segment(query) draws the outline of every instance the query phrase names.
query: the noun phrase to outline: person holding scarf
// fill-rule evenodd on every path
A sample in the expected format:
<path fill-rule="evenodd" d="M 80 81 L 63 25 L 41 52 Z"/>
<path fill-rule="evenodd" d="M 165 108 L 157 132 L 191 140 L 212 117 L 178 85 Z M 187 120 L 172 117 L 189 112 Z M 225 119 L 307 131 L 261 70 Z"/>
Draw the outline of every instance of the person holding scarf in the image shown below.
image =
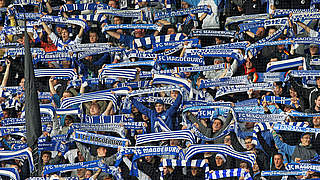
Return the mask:
<path fill-rule="evenodd" d="M 281 151 L 290 156 L 291 160 L 291 162 L 300 162 L 300 160 L 308 160 L 314 158 L 317 154 L 311 144 L 311 136 L 309 133 L 305 133 L 301 135 L 300 140 L 301 143 L 300 144 L 295 146 L 291 146 L 287 144 L 280 140 L 280 138 L 277 133 L 273 130 L 272 129 L 272 134 L 276 145 L 279 149 Z"/>
<path fill-rule="evenodd" d="M 173 130 L 177 129 L 178 124 L 174 126 L 173 122 L 174 122 L 173 118 L 176 117 L 175 115 L 181 103 L 182 98 L 181 94 L 178 94 L 178 96 L 175 101 L 173 105 L 167 110 L 164 109 L 164 102 L 161 100 L 157 100 L 155 103 L 155 110 L 152 110 L 146 107 L 141 103 L 135 99 L 133 98 L 132 97 L 132 102 L 135 107 L 143 114 L 147 115 L 148 117 L 151 121 L 151 131 L 154 132 L 156 132 L 155 131 L 154 127 L 158 117 L 159 117 L 164 120 L 169 129 Z"/>
<path fill-rule="evenodd" d="M 41 24 L 46 32 L 49 36 L 50 38 L 57 47 L 58 50 L 64 50 L 68 44 L 69 45 L 80 44 L 82 40 L 82 36 L 84 31 L 83 27 L 81 27 L 79 32 L 75 39 L 73 40 L 71 40 L 69 35 L 70 35 L 68 28 L 64 27 L 61 32 L 61 39 L 49 28 L 45 22 L 41 22 Z"/>

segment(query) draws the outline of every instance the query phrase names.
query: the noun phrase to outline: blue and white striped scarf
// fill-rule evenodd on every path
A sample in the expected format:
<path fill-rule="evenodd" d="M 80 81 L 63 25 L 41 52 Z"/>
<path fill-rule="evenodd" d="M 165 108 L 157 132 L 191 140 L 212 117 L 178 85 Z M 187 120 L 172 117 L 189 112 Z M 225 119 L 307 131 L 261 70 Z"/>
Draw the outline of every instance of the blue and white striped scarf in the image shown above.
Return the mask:
<path fill-rule="evenodd" d="M 155 53 L 144 51 L 139 51 L 135 49 L 134 49 L 130 51 L 125 52 L 127 53 L 125 54 L 129 57 L 127 58 L 133 58 L 148 59 L 153 59 L 157 58 L 157 54 Z"/>
<path fill-rule="evenodd" d="M 130 86 L 132 89 L 139 88 L 147 88 L 151 87 L 151 80 L 144 80 L 146 81 L 130 82 L 126 82 L 117 84 L 117 87 L 126 87 Z M 140 74 L 141 76 L 141 73 Z"/>
<path fill-rule="evenodd" d="M 315 76 L 320 76 L 320 70 L 292 70 L 289 75 L 293 77 L 307 77 L 312 76 L 310 77 Z"/>
<path fill-rule="evenodd" d="M 197 128 L 193 126 L 192 131 L 193 129 L 195 136 L 196 134 L 196 137 L 204 141 L 213 141 L 227 135 L 228 134 L 230 134 L 228 133 L 235 130 L 235 129 L 234 125 L 229 124 L 225 129 L 225 130 L 220 133 L 220 134 L 213 138 L 211 138 L 207 137 L 200 132 Z"/>
<path fill-rule="evenodd" d="M 34 69 L 35 77 L 49 77 L 53 76 L 58 77 L 65 77 L 69 78 L 73 80 L 77 79 L 77 74 L 74 69 Z"/>
<path fill-rule="evenodd" d="M 56 114 L 59 115 L 74 115 L 72 114 L 76 115 L 81 114 L 81 112 L 80 108 L 72 108 L 66 109 L 56 108 L 58 109 L 54 109 L 56 110 Z"/>
<path fill-rule="evenodd" d="M 129 94 L 129 97 L 134 96 L 145 94 L 151 94 L 166 91 L 164 92 L 173 91 L 179 91 L 181 95 L 183 92 L 183 88 L 176 86 L 165 86 L 167 87 L 152 88 L 148 89 L 134 90 Z"/>
<path fill-rule="evenodd" d="M 79 96 L 65 98 L 61 103 L 61 107 L 59 108 L 67 108 L 73 105 L 74 105 L 78 104 L 95 100 L 109 100 L 113 102 L 113 106 L 115 110 L 117 107 L 117 100 L 116 96 L 109 91 L 96 91 L 98 92 L 86 93 L 85 93 Z"/>
<path fill-rule="evenodd" d="M 190 14 L 202 13 L 206 13 L 210 15 L 212 12 L 211 8 L 208 8 L 208 6 L 204 5 L 201 6 L 193 7 L 185 9 L 178 10 L 176 11 L 170 11 L 156 12 L 154 16 L 154 20 L 158 20 L 173 17 L 178 16 L 182 16 Z"/>
<path fill-rule="evenodd" d="M 80 131 L 75 131 L 75 134 L 71 136 L 71 140 L 72 139 L 76 141 L 84 143 L 89 144 L 106 147 L 117 148 L 123 146 L 125 146 L 126 142 L 128 142 L 128 139 L 121 138 L 110 136 L 101 135 L 97 134 Z"/>
<path fill-rule="evenodd" d="M 39 6 L 41 2 L 40 2 L 36 0 L 16 0 L 11 4 L 14 5 L 39 5 L 37 6 L 41 7 Z"/>
<path fill-rule="evenodd" d="M 233 31 L 221 31 L 205 29 L 196 29 L 192 30 L 190 35 L 188 35 L 192 37 L 197 36 L 211 36 L 226 37 L 233 38 L 235 36 L 235 32 Z"/>
<path fill-rule="evenodd" d="M 291 98 L 284 97 L 272 96 L 266 96 L 263 98 L 263 102 L 264 101 L 275 103 L 290 105 L 292 105 Z M 299 102 L 298 100 L 298 104 L 300 104 Z"/>
<path fill-rule="evenodd" d="M 163 180 L 163 167 L 169 166 L 172 167 L 191 167 L 189 166 L 195 167 L 199 167 L 204 168 L 206 176 L 209 172 L 209 167 L 208 163 L 204 162 L 206 161 L 202 159 L 198 159 L 189 161 L 174 159 L 162 159 L 162 161 L 159 166 L 159 167 L 161 174 L 160 180 Z"/>
<path fill-rule="evenodd" d="M 71 18 L 79 19 L 83 19 L 87 21 L 102 22 L 103 22 L 108 18 L 102 14 L 83 14 L 81 15 L 71 15 Z"/>
<path fill-rule="evenodd" d="M 228 77 L 217 79 L 213 79 L 201 80 L 200 86 L 199 89 L 212 87 L 225 86 L 230 85 L 249 84 L 248 77 L 247 75 L 244 76 Z"/>
<path fill-rule="evenodd" d="M 249 15 L 233 16 L 229 17 L 226 19 L 225 28 L 226 29 L 228 30 L 228 26 L 234 23 L 238 23 L 244 21 L 251 21 L 264 20 L 268 18 L 269 16 L 270 15 L 266 13 L 264 14 L 257 14 Z"/>
<path fill-rule="evenodd" d="M 44 166 L 44 170 L 43 174 L 45 175 L 50 174 L 56 172 L 72 170 L 83 168 L 89 169 L 94 168 L 101 168 L 105 173 L 106 168 L 104 163 L 100 160 L 96 160 L 94 161 L 90 161 L 75 163 L 68 164 L 50 165 L 46 165 Z"/>
<path fill-rule="evenodd" d="M 305 13 L 297 14 L 293 14 L 291 18 L 290 19 L 290 20 L 297 21 L 301 21 L 315 19 L 320 19 L 320 13 L 318 12 L 312 12 L 310 13 Z"/>
<path fill-rule="evenodd" d="M 112 84 L 114 83 L 116 79 L 108 78 L 101 78 L 103 79 L 95 78 L 87 78 L 89 79 L 84 79 L 83 83 L 87 83 L 89 87 L 91 86 L 101 84 L 99 83 L 106 84 Z M 80 79 L 76 79 L 78 80 L 74 80 L 70 81 L 70 82 L 67 88 L 68 90 L 71 87 L 80 87 L 82 83 Z"/>
<path fill-rule="evenodd" d="M 277 126 L 282 126 L 282 125 L 286 127 L 295 127 L 297 129 L 303 129 L 307 127 L 308 125 L 308 123 L 300 122 L 288 122 L 276 123 L 266 122 L 264 123 L 260 123 L 256 124 L 253 130 L 253 134 L 252 143 L 256 145 L 257 145 L 258 140 L 257 135 L 258 132 L 260 132 L 272 129 L 271 127 L 272 125 Z M 280 130 L 290 131 L 290 129 L 288 128 L 284 128 Z M 273 129 L 276 130 L 274 127 Z"/>
<path fill-rule="evenodd" d="M 153 80 L 153 84 L 162 84 L 177 85 L 182 84 L 186 90 L 190 92 L 192 87 L 190 82 L 186 79 L 175 77 L 164 75 L 155 74 Z"/>
<path fill-rule="evenodd" d="M 41 17 L 39 21 L 42 22 L 48 22 L 60 24 L 67 24 L 78 25 L 82 27 L 84 29 L 88 29 L 88 25 L 85 21 L 81 19 L 71 18 L 67 18 L 59 16 L 55 16 L 45 15 L 42 17 Z"/>
<path fill-rule="evenodd" d="M 252 83 L 254 84 L 244 85 L 237 85 L 225 86 L 221 86 L 218 90 L 216 94 L 216 97 L 219 97 L 228 94 L 242 92 L 246 92 L 251 89 L 257 90 L 268 91 L 272 91 L 273 89 L 273 84 L 271 83 Z"/>
<path fill-rule="evenodd" d="M 158 141 L 174 139 L 181 139 L 190 141 L 192 144 L 196 143 L 195 136 L 190 130 L 180 130 L 178 131 L 173 131 L 156 133 L 142 134 L 137 136 L 136 141 L 136 145 L 138 145 L 151 142 Z"/>
<path fill-rule="evenodd" d="M 119 134 L 122 138 L 126 138 L 125 137 L 124 127 L 119 123 L 98 123 L 94 124 L 88 123 L 73 123 L 71 127 L 71 129 L 75 130 L 88 131 L 96 131 L 111 132 L 115 132 Z"/>
<path fill-rule="evenodd" d="M 215 57 L 232 57 L 233 55 L 238 53 L 238 50 L 230 49 L 215 49 L 207 48 L 204 48 L 200 49 L 186 49 L 185 53 L 188 55 L 188 54 L 193 55 L 212 56 Z"/>
<path fill-rule="evenodd" d="M 204 65 L 204 59 L 201 57 L 181 57 L 171 56 L 167 56 L 159 55 L 158 57 L 157 55 L 156 63 L 161 64 L 173 63 L 184 64 L 197 64 Z"/>
<path fill-rule="evenodd" d="M 109 68 L 124 67 L 140 66 L 154 66 L 155 62 L 154 60 L 147 60 L 145 61 L 139 61 L 135 62 L 121 63 L 109 64 L 105 64 L 104 68 Z"/>
<path fill-rule="evenodd" d="M 125 49 L 117 47 L 108 47 L 110 48 L 94 49 L 81 52 L 78 52 L 77 54 L 78 60 L 82 59 L 86 57 L 95 55 L 105 53 L 117 52 L 124 51 Z"/>
<path fill-rule="evenodd" d="M 63 12 L 74 11 L 78 11 L 76 10 L 81 11 L 89 10 L 106 9 L 115 9 L 111 7 L 106 4 L 100 3 L 84 3 L 82 4 L 66 4 L 62 5 L 60 9 L 60 13 Z"/>
<path fill-rule="evenodd" d="M 157 36 L 143 37 L 145 38 L 134 39 L 134 47 L 137 48 L 142 47 L 146 47 L 153 44 L 162 42 L 179 41 L 186 39 L 187 37 L 185 36 L 181 33 L 176 33 L 178 34 L 163 35 Z"/>
<path fill-rule="evenodd" d="M 183 45 L 186 42 L 188 42 L 188 46 L 190 46 L 194 48 L 196 47 L 201 48 L 201 46 L 199 42 L 199 39 L 188 39 L 184 40 L 178 41 L 167 42 L 163 42 L 155 43 L 153 44 L 153 48 L 152 52 L 160 51 L 163 50 L 167 49 L 171 49 L 179 45 Z"/>
<path fill-rule="evenodd" d="M 192 72 L 207 71 L 218 70 L 222 69 L 226 69 L 227 65 L 226 63 L 221 63 L 221 64 L 205 66 L 201 66 L 187 67 L 174 67 L 172 71 L 172 73 L 188 72 Z"/>
<path fill-rule="evenodd" d="M 10 160 L 15 159 L 25 158 L 26 157 L 28 159 L 29 165 L 30 170 L 34 170 L 33 158 L 32 154 L 28 149 L 28 148 L 25 149 L 17 151 L 0 151 L 0 161 Z"/>
<path fill-rule="evenodd" d="M 221 170 L 217 170 L 211 173 L 209 173 L 209 179 L 214 179 L 227 178 L 236 177 L 241 178 L 239 177 L 244 177 L 244 180 L 253 180 L 253 178 L 249 175 L 251 174 L 245 171 L 246 170 L 239 168 L 235 168 L 237 169 L 229 169 Z"/>
<path fill-rule="evenodd" d="M 119 123 L 129 121 L 125 115 L 114 115 L 110 116 L 85 116 L 84 121 L 84 123 L 89 123 L 93 124 L 100 123 Z"/>
<path fill-rule="evenodd" d="M 208 106 L 195 106 L 189 107 L 184 109 L 183 112 L 189 111 L 192 112 L 196 112 L 199 119 L 200 118 L 211 118 L 221 116 L 226 116 L 229 111 L 231 108 L 227 106 L 222 105 L 218 106 L 220 105 L 214 106 L 216 105 L 210 106 L 206 105 Z"/>
<path fill-rule="evenodd" d="M 300 163 L 290 163 L 286 164 L 286 169 L 289 170 L 305 171 L 311 171 L 320 172 L 320 165 L 318 164 L 301 163 Z"/>
<path fill-rule="evenodd" d="M 154 126 L 155 132 L 166 132 L 171 131 L 171 130 L 163 120 L 162 118 L 158 117 L 157 117 L 155 121 Z"/>
<path fill-rule="evenodd" d="M 277 61 L 268 63 L 267 67 L 266 72 L 271 72 L 285 69 L 292 68 L 300 66 L 302 66 L 304 61 L 304 57 L 299 57 L 295 58 L 286 60 Z"/>
<path fill-rule="evenodd" d="M 136 78 L 137 69 L 123 69 L 107 68 L 103 68 L 101 72 L 99 74 L 99 79 L 107 77 L 112 78 L 121 78 L 130 79 L 132 80 Z"/>
<path fill-rule="evenodd" d="M 10 179 L 19 180 L 20 180 L 20 176 L 16 168 L 0 168 L 0 175 L 2 176 L 6 176 L 10 178 Z"/>
<path fill-rule="evenodd" d="M 248 112 L 258 114 L 264 114 L 264 108 L 261 106 L 235 106 L 234 109 L 235 112 L 238 113 L 246 113 Z"/>
<path fill-rule="evenodd" d="M 199 145 L 191 145 L 188 149 L 185 154 L 185 160 L 189 160 L 196 154 L 206 152 L 213 152 L 222 153 L 237 159 L 243 160 L 250 163 L 250 164 L 252 167 L 255 161 L 256 157 L 257 156 L 253 153 L 247 152 L 238 152 L 236 151 L 232 148 L 226 145 L 222 144 L 209 144 L 211 145 L 206 144 L 203 144 Z"/>

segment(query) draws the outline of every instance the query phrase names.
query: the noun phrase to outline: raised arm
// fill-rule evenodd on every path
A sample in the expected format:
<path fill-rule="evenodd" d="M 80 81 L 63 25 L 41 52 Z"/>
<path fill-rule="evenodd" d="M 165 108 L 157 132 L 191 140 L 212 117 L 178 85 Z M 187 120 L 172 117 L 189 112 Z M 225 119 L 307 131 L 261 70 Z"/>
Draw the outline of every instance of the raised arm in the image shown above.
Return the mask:
<path fill-rule="evenodd" d="M 110 31 L 106 31 L 108 35 L 109 35 L 119 40 L 120 38 L 120 34 L 116 32 Z"/>
<path fill-rule="evenodd" d="M 45 22 L 41 22 L 41 24 L 48 35 L 49 35 L 53 32 L 52 31 L 47 25 Z"/>
<path fill-rule="evenodd" d="M 9 76 L 11 62 L 10 62 L 7 58 L 5 62 L 6 64 L 6 68 L 3 80 L 2 81 L 1 86 L 4 87 L 6 86 Z"/>

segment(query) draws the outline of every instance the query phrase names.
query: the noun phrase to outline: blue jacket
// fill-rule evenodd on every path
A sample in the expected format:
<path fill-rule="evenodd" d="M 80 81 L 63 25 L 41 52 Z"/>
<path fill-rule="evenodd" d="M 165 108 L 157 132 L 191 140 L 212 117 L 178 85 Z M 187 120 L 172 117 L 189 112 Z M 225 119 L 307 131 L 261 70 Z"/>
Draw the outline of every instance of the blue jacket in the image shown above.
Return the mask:
<path fill-rule="evenodd" d="M 173 126 L 173 119 L 181 103 L 181 101 L 182 97 L 180 93 L 177 98 L 171 107 L 167 110 L 160 113 L 158 113 L 154 110 L 152 110 L 146 107 L 141 103 L 136 100 L 137 99 L 132 99 L 132 102 L 135 107 L 143 114 L 147 116 L 151 121 L 151 132 L 155 132 L 154 129 L 154 125 L 158 117 L 159 117 L 164 120 L 164 121 L 168 127 L 169 128 L 172 130 L 174 129 Z"/>

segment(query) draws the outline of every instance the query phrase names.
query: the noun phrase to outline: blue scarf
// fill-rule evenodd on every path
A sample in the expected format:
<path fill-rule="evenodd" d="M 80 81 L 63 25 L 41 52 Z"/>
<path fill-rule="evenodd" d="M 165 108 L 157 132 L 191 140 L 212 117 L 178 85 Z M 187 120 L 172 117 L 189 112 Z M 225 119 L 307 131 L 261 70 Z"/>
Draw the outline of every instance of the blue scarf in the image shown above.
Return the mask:
<path fill-rule="evenodd" d="M 247 23 L 239 24 L 240 31 L 239 31 L 240 33 L 244 31 L 248 31 L 247 30 L 255 28 L 265 26 L 263 27 L 270 26 L 280 25 L 281 26 L 286 25 L 287 21 L 288 23 L 288 18 L 279 18 L 277 19 L 268 19 L 260 21 L 253 22 Z"/>
<path fill-rule="evenodd" d="M 0 161 L 16 159 L 25 158 L 25 157 L 28 158 L 29 166 L 30 170 L 33 170 L 34 169 L 33 158 L 32 154 L 28 149 L 28 148 L 25 149 L 17 151 L 0 151 Z"/>
<path fill-rule="evenodd" d="M 161 56 L 157 56 L 156 63 L 163 64 L 171 63 L 186 64 L 197 64 L 204 65 L 204 59 L 200 57 L 181 57 L 171 56 L 167 56 L 159 55 Z"/>
<path fill-rule="evenodd" d="M 271 73 L 255 73 L 253 78 L 253 82 L 273 82 L 284 81 L 285 79 L 286 73 L 288 72 L 273 72 Z"/>
<path fill-rule="evenodd" d="M 311 171 L 320 172 L 320 165 L 318 164 L 301 163 L 300 163 L 290 163 L 286 164 L 286 169 L 289 170 L 305 171 Z"/>
<path fill-rule="evenodd" d="M 181 139 L 190 141 L 192 144 L 196 143 L 195 137 L 193 133 L 189 130 L 180 130 L 178 131 L 171 131 L 167 132 L 153 133 L 138 135 L 136 139 L 136 145 L 140 145 L 146 143 L 157 141 L 160 141 L 174 139 Z"/>
<path fill-rule="evenodd" d="M 0 168 L 0 175 L 3 176 L 7 176 L 12 179 L 16 180 L 20 180 L 20 176 L 16 168 Z"/>
<path fill-rule="evenodd" d="M 185 79 L 171 76 L 155 74 L 153 80 L 153 84 L 162 84 L 177 85 L 182 84 L 187 91 L 190 92 L 192 87 L 191 88 L 191 83 L 186 79 Z"/>
<path fill-rule="evenodd" d="M 137 48 L 142 47 L 146 47 L 153 44 L 162 42 L 179 41 L 186 39 L 187 37 L 182 34 L 183 33 L 178 33 L 176 34 L 165 35 L 155 36 L 146 37 L 142 38 L 134 39 L 134 47 Z"/>
<path fill-rule="evenodd" d="M 235 36 L 235 32 L 233 31 L 221 31 L 205 29 L 195 29 L 193 30 L 192 30 L 190 35 L 191 37 L 200 36 L 211 36 L 226 37 L 233 38 Z"/>
<path fill-rule="evenodd" d="M 72 137 L 73 140 L 84 143 L 91 144 L 99 146 L 107 147 L 116 148 L 123 146 L 125 146 L 125 144 L 128 140 L 126 139 L 110 136 L 101 135 L 97 134 L 79 131 L 75 131 L 75 133 Z"/>
<path fill-rule="evenodd" d="M 249 42 L 248 41 L 244 41 L 242 42 L 238 42 L 232 43 L 222 44 L 210 46 L 203 47 L 205 48 L 210 49 L 245 49 L 249 46 Z"/>
<path fill-rule="evenodd" d="M 89 28 L 87 23 L 83 20 L 82 19 L 70 18 L 66 18 L 58 16 L 54 16 L 44 15 L 45 16 L 41 17 L 39 21 L 42 22 L 50 22 L 60 24 L 70 24 L 77 25 L 81 26 L 85 30 Z"/>
<path fill-rule="evenodd" d="M 163 101 L 166 104 L 172 105 L 173 104 L 175 100 L 173 98 L 169 97 L 156 97 L 151 96 L 147 97 L 136 97 L 135 99 L 139 102 L 146 103 L 146 102 L 150 103 L 154 103 L 158 101 L 159 100 Z"/>
<path fill-rule="evenodd" d="M 105 170 L 106 168 L 104 163 L 100 160 L 94 160 L 96 161 L 91 161 L 75 163 L 68 164 L 50 165 L 45 165 L 43 174 L 45 175 L 50 174 L 56 172 L 71 170 L 85 168 L 87 169 L 92 168 L 101 168 L 105 173 Z"/>
<path fill-rule="evenodd" d="M 248 78 L 247 75 L 244 76 L 230 77 L 215 79 L 201 80 L 200 86 L 199 89 L 212 87 L 225 86 L 235 84 L 249 84 Z"/>
<path fill-rule="evenodd" d="M 291 131 L 298 132 L 302 132 L 307 133 L 305 132 L 315 133 L 319 133 L 320 131 L 320 129 L 319 128 L 315 128 L 303 127 L 292 125 L 281 124 L 277 123 L 278 124 L 274 124 L 273 128 L 274 130 Z"/>
<path fill-rule="evenodd" d="M 276 170 L 278 171 L 263 171 L 261 172 L 261 176 L 301 176 L 301 175 L 305 176 L 307 173 L 307 171 L 293 170 L 295 171 L 282 171 Z"/>
<path fill-rule="evenodd" d="M 308 13 L 319 12 L 319 10 L 317 9 L 276 9 L 272 15 L 274 17 L 287 16 L 291 13 L 295 14 Z"/>
<path fill-rule="evenodd" d="M 119 123 L 128 121 L 126 117 L 124 116 L 126 115 L 114 115 L 112 116 L 85 116 L 84 122 L 87 123 L 95 124 L 98 123 Z"/>
<path fill-rule="evenodd" d="M 98 14 L 106 14 L 114 16 L 125 17 L 139 18 L 143 18 L 143 14 L 142 10 L 126 10 L 110 9 L 99 9 L 95 12 Z"/>
<path fill-rule="evenodd" d="M 211 173 L 209 173 L 209 179 L 218 179 L 223 178 L 240 177 L 244 177 L 244 180 L 253 180 L 249 173 L 245 171 L 246 170 L 239 168 L 235 168 L 237 169 L 229 169 L 221 170 L 217 170 Z"/>
<path fill-rule="evenodd" d="M 188 42 L 188 47 L 189 45 L 194 48 L 196 47 L 200 48 L 201 46 L 199 42 L 199 39 L 187 39 L 185 40 L 169 42 L 163 42 L 155 43 L 153 44 L 153 48 L 152 52 L 160 51 L 163 50 L 167 49 L 171 49 L 179 45 L 183 45 L 186 42 Z"/>
<path fill-rule="evenodd" d="M 219 88 L 216 94 L 216 97 L 219 97 L 228 94 L 242 92 L 246 92 L 251 89 L 258 90 L 268 91 L 272 91 L 273 89 L 273 84 L 271 83 L 252 83 L 254 84 L 244 85 L 239 85 L 223 86 Z"/>
<path fill-rule="evenodd" d="M 156 30 L 160 31 L 161 30 L 161 26 L 160 26 L 156 24 L 109 24 L 105 25 L 102 29 L 103 34 L 106 31 L 118 29 L 143 29 L 152 30 Z"/>
<path fill-rule="evenodd" d="M 240 122 L 285 122 L 287 116 L 283 114 L 265 114 L 247 113 L 237 113 L 237 120 Z"/>
<path fill-rule="evenodd" d="M 108 68 L 123 67 L 141 66 L 154 66 L 155 61 L 153 60 L 148 60 L 146 61 L 139 61 L 135 62 L 121 63 L 109 64 L 105 64 L 104 68 Z"/>
<path fill-rule="evenodd" d="M 58 77 L 65 77 L 75 80 L 73 79 L 77 79 L 77 74 L 74 69 L 34 69 L 35 77 L 49 77 L 53 76 Z"/>
<path fill-rule="evenodd" d="M 99 78 L 109 77 L 110 78 L 121 78 L 130 79 L 132 80 L 136 78 L 137 70 L 135 69 L 123 69 L 107 68 L 103 68 L 101 72 L 99 74 Z"/>
<path fill-rule="evenodd" d="M 266 96 L 263 98 L 263 102 L 264 101 L 275 103 L 290 105 L 292 105 L 291 98 L 284 97 L 272 96 Z M 298 103 L 299 105 L 299 100 Z"/>
<path fill-rule="evenodd" d="M 65 60 L 69 61 L 72 60 L 73 57 L 76 57 L 74 56 L 70 56 L 69 52 L 65 51 L 53 51 L 55 52 L 50 52 L 43 54 L 37 54 L 33 59 L 33 63 L 35 64 L 39 62 L 57 61 L 67 61 Z"/>
<path fill-rule="evenodd" d="M 21 124 L 25 124 L 26 122 L 25 118 L 7 118 L 2 120 L 1 121 L 1 125 L 4 126 L 14 125 Z M 41 122 L 50 122 L 53 120 L 49 117 L 41 117 Z"/>
<path fill-rule="evenodd" d="M 119 134 L 122 138 L 126 138 L 125 137 L 124 127 L 122 126 L 118 123 L 98 123 L 94 124 L 88 123 L 73 123 L 71 127 L 71 129 L 75 130 L 88 131 L 98 131 L 111 132 L 115 132 Z"/>
<path fill-rule="evenodd" d="M 226 145 L 222 144 L 209 144 L 211 145 L 205 144 L 200 144 L 202 145 L 196 144 L 198 145 L 191 145 L 188 149 L 185 154 L 185 160 L 189 160 L 196 154 L 206 152 L 215 152 L 224 154 L 232 157 L 238 159 L 243 160 L 250 163 L 250 164 L 252 167 L 255 161 L 256 157 L 257 156 L 253 153 L 245 152 L 238 152 L 236 151 L 232 148 Z"/>
<path fill-rule="evenodd" d="M 206 13 L 210 15 L 212 12 L 211 8 L 208 8 L 208 6 L 204 5 L 201 6 L 193 7 L 185 9 L 178 10 L 176 11 L 172 11 L 156 12 L 154 18 L 154 20 L 158 20 L 173 17 L 178 16 L 182 16 L 190 14 L 202 13 Z"/>

